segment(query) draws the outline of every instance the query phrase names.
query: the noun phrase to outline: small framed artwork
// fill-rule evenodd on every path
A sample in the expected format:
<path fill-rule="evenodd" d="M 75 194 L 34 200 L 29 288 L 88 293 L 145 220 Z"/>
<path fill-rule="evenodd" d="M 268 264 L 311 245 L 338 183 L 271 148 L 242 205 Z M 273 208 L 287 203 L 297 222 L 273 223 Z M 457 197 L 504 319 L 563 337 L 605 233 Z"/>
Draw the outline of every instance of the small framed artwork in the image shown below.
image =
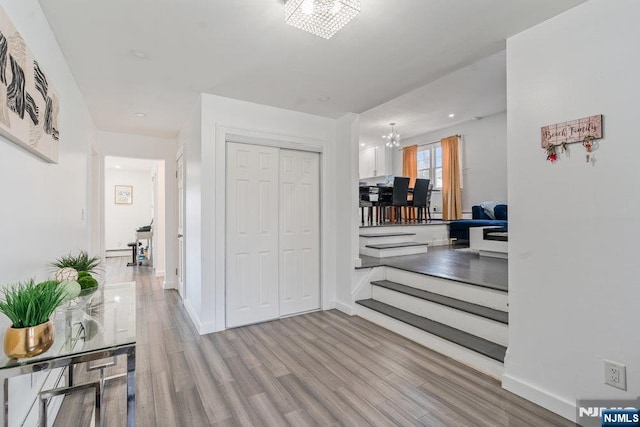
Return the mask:
<path fill-rule="evenodd" d="M 133 187 L 124 185 L 115 185 L 115 204 L 132 204 L 133 200 Z"/>

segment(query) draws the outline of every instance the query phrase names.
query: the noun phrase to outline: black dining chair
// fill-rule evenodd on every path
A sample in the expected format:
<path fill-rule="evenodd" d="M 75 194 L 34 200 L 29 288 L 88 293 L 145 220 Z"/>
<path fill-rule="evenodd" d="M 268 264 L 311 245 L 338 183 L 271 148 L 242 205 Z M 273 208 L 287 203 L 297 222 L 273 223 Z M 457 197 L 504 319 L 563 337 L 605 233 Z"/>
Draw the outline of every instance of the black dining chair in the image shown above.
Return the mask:
<path fill-rule="evenodd" d="M 410 177 L 395 177 L 393 186 L 392 195 L 392 203 L 391 205 L 394 210 L 395 217 L 393 222 L 402 222 L 402 208 L 408 206 L 408 198 Z"/>
<path fill-rule="evenodd" d="M 432 193 L 433 189 L 433 183 L 429 184 L 428 192 L 427 193 L 426 204 L 425 208 L 427 213 L 428 219 L 428 221 L 431 221 L 431 205 L 430 207 Z"/>
<path fill-rule="evenodd" d="M 425 209 L 428 213 L 428 198 L 430 194 L 429 187 L 430 189 L 430 179 L 416 179 L 413 192 L 413 200 L 409 202 L 409 206 L 417 209 L 417 222 L 421 222 L 425 219 L 426 215 L 424 215 Z"/>

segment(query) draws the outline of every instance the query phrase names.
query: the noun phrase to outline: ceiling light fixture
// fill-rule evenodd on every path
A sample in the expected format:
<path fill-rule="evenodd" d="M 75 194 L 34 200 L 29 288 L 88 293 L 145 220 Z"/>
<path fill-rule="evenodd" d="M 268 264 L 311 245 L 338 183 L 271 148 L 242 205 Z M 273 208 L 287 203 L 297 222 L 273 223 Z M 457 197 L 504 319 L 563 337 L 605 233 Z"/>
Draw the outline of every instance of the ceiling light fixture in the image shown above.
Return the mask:
<path fill-rule="evenodd" d="M 360 146 L 363 147 L 365 146 L 365 143 L 361 143 Z"/>
<path fill-rule="evenodd" d="M 145 117 L 146 115 L 145 113 L 139 112 L 134 114 L 138 117 Z"/>
<path fill-rule="evenodd" d="M 146 59 L 148 58 L 148 54 L 145 52 L 138 50 L 131 49 L 130 54 L 139 59 Z"/>
<path fill-rule="evenodd" d="M 387 134 L 382 136 L 382 138 L 386 140 L 386 146 L 390 148 L 395 147 L 393 146 L 398 147 L 400 142 L 400 135 L 399 133 L 395 131 L 394 127 L 397 123 L 393 122 L 389 124 L 391 126 L 391 130 L 392 131 Z"/>
<path fill-rule="evenodd" d="M 290 25 L 326 39 L 330 39 L 334 35 L 360 12 L 360 0 L 287 0 L 285 7 L 285 22 Z"/>
<path fill-rule="evenodd" d="M 454 118 L 455 116 L 455 114 L 453 113 L 451 113 L 447 116 L 450 118 Z"/>

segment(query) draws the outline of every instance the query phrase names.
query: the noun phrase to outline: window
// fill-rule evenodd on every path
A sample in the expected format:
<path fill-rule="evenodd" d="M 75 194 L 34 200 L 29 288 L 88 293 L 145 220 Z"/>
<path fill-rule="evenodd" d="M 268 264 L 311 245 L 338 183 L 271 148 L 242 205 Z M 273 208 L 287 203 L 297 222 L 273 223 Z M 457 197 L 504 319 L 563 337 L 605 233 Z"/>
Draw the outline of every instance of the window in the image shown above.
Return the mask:
<path fill-rule="evenodd" d="M 439 142 L 419 147 L 417 158 L 417 177 L 419 178 L 430 179 L 434 189 L 441 190 L 442 188 L 442 148 Z"/>

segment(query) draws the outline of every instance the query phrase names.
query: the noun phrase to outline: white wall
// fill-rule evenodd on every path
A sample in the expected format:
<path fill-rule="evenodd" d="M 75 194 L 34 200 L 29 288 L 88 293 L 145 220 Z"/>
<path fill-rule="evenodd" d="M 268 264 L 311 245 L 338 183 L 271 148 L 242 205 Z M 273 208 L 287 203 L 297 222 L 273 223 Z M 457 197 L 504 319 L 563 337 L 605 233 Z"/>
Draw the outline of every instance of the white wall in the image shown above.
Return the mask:
<path fill-rule="evenodd" d="M 36 0 L 0 2 L 47 75 L 49 80 L 59 93 L 61 101 L 60 120 L 60 151 L 59 164 L 49 164 L 20 148 L 12 142 L 0 136 L 0 152 L 1 190 L 3 201 L 0 216 L 2 243 L 0 251 L 0 285 L 35 277 L 39 280 L 45 278 L 49 272 L 47 264 L 59 256 L 69 252 L 89 248 L 89 212 L 88 193 L 90 144 L 94 137 L 94 126 L 86 105 L 40 7 Z M 0 316 L 0 330 L 4 330 L 6 316 Z"/>
<path fill-rule="evenodd" d="M 165 216 L 167 207 L 166 204 L 166 182 L 165 161 L 157 161 L 152 175 L 153 187 L 153 204 L 154 208 L 153 229 L 153 264 L 157 277 L 164 277 L 166 274 L 165 269 L 166 247 L 166 230 L 167 224 Z"/>
<path fill-rule="evenodd" d="M 48 263 L 69 252 L 90 248 L 89 220 L 90 214 L 89 194 L 91 181 L 89 159 L 95 128 L 81 93 L 52 33 L 37 0 L 6 1 L 2 0 L 1 5 L 46 73 L 49 81 L 59 93 L 61 102 L 59 121 L 60 129 L 60 147 L 59 164 L 49 164 L 20 148 L 14 143 L 0 136 L 0 191 L 3 196 L 3 202 L 0 211 L 0 236 L 2 243 L 0 250 L 0 287 L 33 277 L 37 280 L 44 280 L 49 274 Z M 37 396 L 43 377 L 26 375 L 12 381 L 10 420 L 11 426 L 23 419 L 26 411 Z M 4 331 L 10 322 L 4 315 L 0 315 L 0 334 Z M 0 424 L 5 419 L 0 413 Z"/>
<path fill-rule="evenodd" d="M 462 136 L 462 160 L 463 174 L 462 207 L 464 212 L 470 212 L 472 206 L 485 201 L 497 200 L 507 203 L 507 116 L 504 112 L 485 117 L 480 120 L 470 121 L 432 132 L 407 139 L 402 142 L 402 147 L 416 144 L 420 145 L 429 142 L 438 141 L 445 137 L 458 134 Z M 402 151 L 394 149 L 393 169 L 395 175 L 402 176 Z M 431 204 L 437 207 L 437 216 L 441 216 L 442 208 L 442 196 L 441 191 L 434 191 L 432 195 Z"/>
<path fill-rule="evenodd" d="M 152 178 L 151 171 L 140 171 L 108 169 L 105 172 L 105 244 L 106 250 L 128 249 L 127 244 L 135 240 L 135 232 L 137 228 L 149 224 L 152 218 Z M 133 204 L 115 204 L 114 189 L 116 185 L 128 185 L 133 187 Z"/>
<path fill-rule="evenodd" d="M 336 125 L 337 154 L 336 159 L 336 180 L 337 184 L 335 190 L 336 204 L 339 208 L 335 223 L 339 243 L 336 248 L 336 308 L 348 314 L 354 314 L 354 299 L 352 295 L 353 288 L 357 285 L 355 265 L 355 259 L 359 257 L 359 228 L 360 224 L 358 179 L 359 175 L 359 117 L 354 114 L 348 114 L 339 118 Z"/>
<path fill-rule="evenodd" d="M 202 236 L 201 228 L 202 216 L 201 208 L 202 190 L 201 186 L 202 114 L 201 101 L 199 98 L 180 132 L 179 139 L 179 147 L 183 150 L 184 180 L 184 200 L 177 203 L 184 203 L 184 223 L 185 269 L 183 276 L 185 290 L 184 305 L 197 326 L 198 318 L 201 312 L 202 292 L 201 286 L 202 270 L 201 246 Z"/>
<path fill-rule="evenodd" d="M 322 148 L 321 162 L 322 172 L 321 184 L 322 266 L 323 308 L 335 307 L 336 259 L 336 247 L 341 244 L 337 239 L 349 240 L 349 236 L 336 236 L 335 222 L 337 213 L 335 192 L 336 184 L 336 137 L 336 120 L 222 97 L 203 94 L 201 98 L 201 145 L 197 144 L 197 125 L 199 118 L 192 116 L 181 133 L 187 155 L 186 191 L 187 195 L 187 239 L 186 268 L 187 294 L 185 305 L 201 334 L 225 329 L 225 236 L 226 150 L 225 135 L 232 134 L 298 144 L 314 145 Z M 195 229 L 189 229 L 189 223 L 201 224 L 199 248 Z"/>
<path fill-rule="evenodd" d="M 120 133 L 99 131 L 95 133 L 97 141 L 95 146 L 103 163 L 106 156 L 125 157 L 130 158 L 163 160 L 165 167 L 165 176 L 170 178 L 165 180 L 164 192 L 165 196 L 164 217 L 165 250 L 164 261 L 165 276 L 163 288 L 176 288 L 176 278 L 175 271 L 177 259 L 176 238 L 176 183 L 175 179 L 176 171 L 176 160 L 177 140 Z M 104 225 L 104 216 L 103 201 L 105 197 L 104 193 L 93 197 L 99 197 L 103 213 L 101 221 Z M 94 230 L 94 233 L 99 233 L 102 240 L 105 235 L 104 227 L 100 230 Z"/>
<path fill-rule="evenodd" d="M 579 398 L 635 399 L 640 393 L 640 340 L 638 336 L 640 289 L 637 276 L 640 200 L 637 185 L 640 179 L 637 121 L 640 92 L 637 74 L 640 64 L 638 52 L 640 3 L 635 0 L 591 0 L 508 40 L 507 46 L 508 82 L 508 168 L 510 221 L 509 264 L 510 343 L 505 365 L 504 387 L 571 419 L 575 417 L 575 400 Z M 542 126 L 588 116 L 604 113 L 604 137 L 595 152 L 596 163 L 587 165 L 582 144 L 571 144 L 569 156 L 561 155 L 556 165 L 546 161 L 545 151 L 540 146 L 540 130 Z M 603 358 L 627 365 L 627 392 L 604 385 Z"/>

